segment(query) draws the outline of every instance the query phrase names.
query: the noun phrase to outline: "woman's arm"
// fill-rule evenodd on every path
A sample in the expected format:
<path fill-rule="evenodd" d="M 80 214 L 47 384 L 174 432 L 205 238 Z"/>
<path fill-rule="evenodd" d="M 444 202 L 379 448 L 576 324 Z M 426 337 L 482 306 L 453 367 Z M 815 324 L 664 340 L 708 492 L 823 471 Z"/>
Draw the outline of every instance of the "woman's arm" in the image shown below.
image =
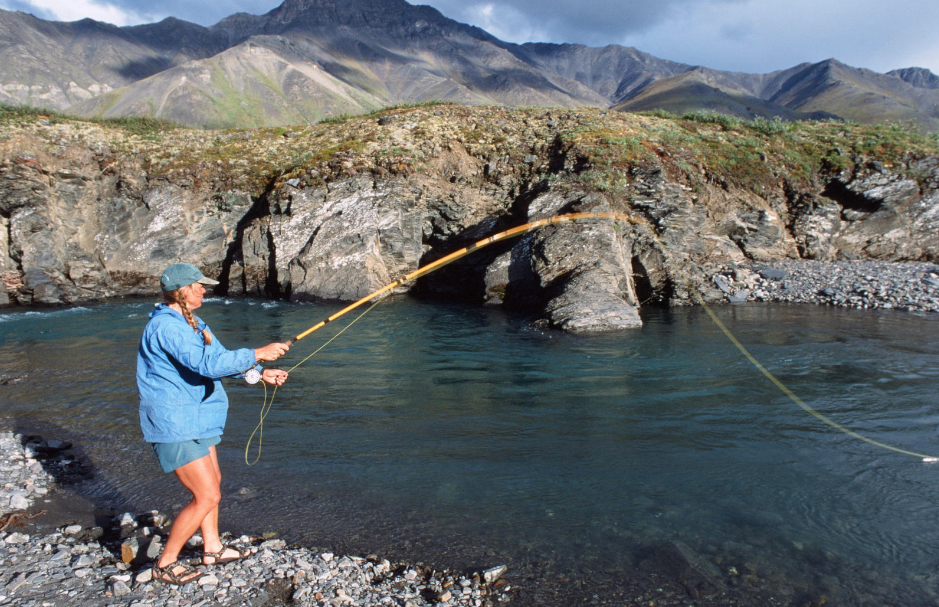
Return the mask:
<path fill-rule="evenodd" d="M 189 326 L 180 323 L 180 326 L 166 324 L 155 333 L 161 348 L 181 365 L 202 376 L 214 379 L 241 374 L 258 363 L 253 349 L 229 350 L 217 343 L 213 346 L 207 346 L 203 341 L 202 336 L 193 332 Z"/>

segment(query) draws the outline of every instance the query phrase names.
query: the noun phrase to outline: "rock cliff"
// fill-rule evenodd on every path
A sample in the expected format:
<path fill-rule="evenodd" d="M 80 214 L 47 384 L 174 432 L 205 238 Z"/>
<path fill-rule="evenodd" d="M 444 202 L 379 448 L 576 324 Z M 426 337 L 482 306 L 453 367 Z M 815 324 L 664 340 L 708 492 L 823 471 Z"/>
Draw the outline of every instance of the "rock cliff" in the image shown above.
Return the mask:
<path fill-rule="evenodd" d="M 556 214 L 586 210 L 617 211 L 635 219 L 629 222 L 591 221 L 547 227 L 519 239 L 489 247 L 403 288 L 426 297 L 445 297 L 528 310 L 538 324 L 576 332 L 639 327 L 639 306 L 693 303 L 694 290 L 712 302 L 726 299 L 714 276 L 734 265 L 783 259 L 914 261 L 939 261 L 939 159 L 936 141 L 903 128 L 807 123 L 768 128 L 766 123 L 696 122 L 595 110 L 558 110 L 432 105 L 399 109 L 307 127 L 302 130 L 208 131 L 97 123 L 9 111 L 0 117 L 0 300 L 16 304 L 70 304 L 127 295 L 156 295 L 159 272 L 170 263 L 187 260 L 220 279 L 219 293 L 295 299 L 356 299 L 455 249 L 512 226 Z"/>

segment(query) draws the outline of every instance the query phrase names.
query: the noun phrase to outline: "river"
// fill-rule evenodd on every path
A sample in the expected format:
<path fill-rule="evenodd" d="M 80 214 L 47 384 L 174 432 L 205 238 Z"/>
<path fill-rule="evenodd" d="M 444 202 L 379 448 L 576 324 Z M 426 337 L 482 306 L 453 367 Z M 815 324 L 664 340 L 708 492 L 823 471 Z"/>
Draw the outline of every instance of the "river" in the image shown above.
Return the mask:
<path fill-rule="evenodd" d="M 245 443 L 258 421 L 264 390 L 233 379 L 226 384 L 232 405 L 220 455 L 224 471 L 222 525 L 243 533 L 277 532 L 288 541 L 353 553 L 375 553 L 451 567 L 476 568 L 505 563 L 530 604 L 568 604 L 597 596 L 628 595 L 637 579 L 657 571 L 662 546 L 681 546 L 730 590 L 747 597 L 772 596 L 785 603 L 922 605 L 939 603 L 936 551 L 939 540 L 939 465 L 876 447 L 822 423 L 802 410 L 748 362 L 700 308 L 646 311 L 642 330 L 585 337 L 533 330 L 524 318 L 503 311 L 395 298 L 384 302 L 296 371 L 278 392 L 264 426 L 262 449 L 256 465 L 245 465 Z M 138 431 L 134 371 L 136 345 L 152 302 L 130 300 L 71 309 L 13 309 L 0 316 L 0 375 L 26 378 L 0 387 L 0 422 L 23 432 L 36 427 L 79 442 L 96 475 L 83 490 L 95 500 L 132 509 L 175 509 L 186 498 L 171 476 L 162 475 Z M 939 455 L 939 326 L 934 315 L 849 310 L 799 305 L 753 304 L 717 308 L 715 312 L 754 356 L 807 404 L 836 422 L 875 440 L 915 452 Z M 335 306 L 213 298 L 199 312 L 227 347 L 255 346 L 291 337 L 339 308 Z M 282 364 L 295 365 L 344 325 L 346 317 L 297 343 Z"/>

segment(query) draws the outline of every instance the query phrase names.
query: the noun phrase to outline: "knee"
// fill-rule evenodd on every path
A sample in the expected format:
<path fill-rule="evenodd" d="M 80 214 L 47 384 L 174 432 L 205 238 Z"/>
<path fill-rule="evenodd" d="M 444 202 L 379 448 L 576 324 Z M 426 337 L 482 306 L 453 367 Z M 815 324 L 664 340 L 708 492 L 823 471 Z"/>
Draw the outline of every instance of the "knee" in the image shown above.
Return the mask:
<path fill-rule="evenodd" d="M 197 502 L 207 510 L 211 510 L 219 504 L 221 500 L 221 493 L 219 487 L 215 487 L 201 492 L 195 496 Z"/>

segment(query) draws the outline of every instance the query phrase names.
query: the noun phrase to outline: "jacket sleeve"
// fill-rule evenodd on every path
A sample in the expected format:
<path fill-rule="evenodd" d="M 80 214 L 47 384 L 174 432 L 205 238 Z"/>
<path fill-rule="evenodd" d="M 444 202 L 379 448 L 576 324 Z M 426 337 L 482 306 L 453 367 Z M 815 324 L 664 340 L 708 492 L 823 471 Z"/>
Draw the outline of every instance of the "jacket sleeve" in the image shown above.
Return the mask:
<path fill-rule="evenodd" d="M 264 368 L 259 362 L 255 362 L 257 363 L 251 367 L 247 367 L 243 369 L 238 373 L 227 376 L 236 379 L 244 379 L 246 372 L 251 368 L 256 369 L 259 373 L 263 372 Z M 213 341 L 219 346 L 223 347 L 220 341 L 214 333 L 210 331 Z"/>
<path fill-rule="evenodd" d="M 219 344 L 212 346 L 204 344 L 201 335 L 196 334 L 188 325 L 165 325 L 160 334 L 161 347 L 181 365 L 205 377 L 215 379 L 241 374 L 257 364 L 253 349 L 228 350 Z"/>

